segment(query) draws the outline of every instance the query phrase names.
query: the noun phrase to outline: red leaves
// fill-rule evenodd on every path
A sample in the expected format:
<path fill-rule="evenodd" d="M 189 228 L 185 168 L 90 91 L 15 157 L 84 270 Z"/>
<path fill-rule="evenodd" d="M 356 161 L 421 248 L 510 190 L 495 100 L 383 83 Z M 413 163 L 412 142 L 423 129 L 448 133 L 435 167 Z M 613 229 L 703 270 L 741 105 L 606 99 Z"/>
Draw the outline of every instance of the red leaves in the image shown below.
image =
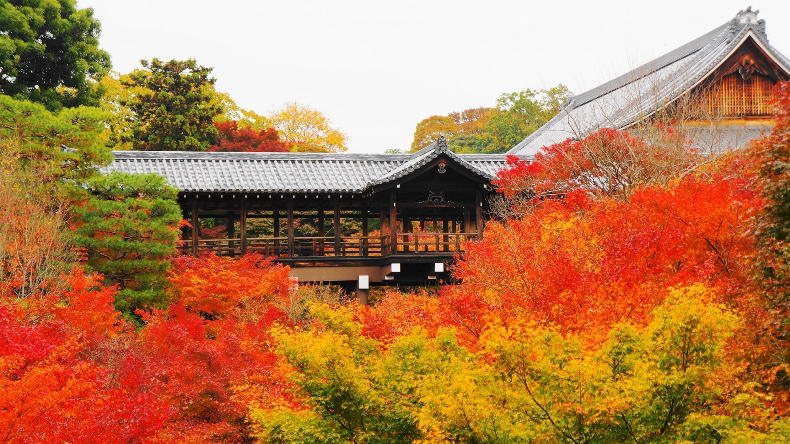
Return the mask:
<path fill-rule="evenodd" d="M 65 277 L 67 285 L 62 294 L 62 298 L 66 301 L 66 305 L 55 307 L 54 312 L 56 317 L 69 327 L 70 333 L 94 340 L 114 335 L 120 330 L 120 313 L 116 311 L 113 304 L 117 286 L 107 287 L 102 287 L 100 276 L 93 274 L 87 276 L 81 268 L 75 268 L 72 274 Z"/>
<path fill-rule="evenodd" d="M 270 128 L 258 130 L 248 127 L 239 127 L 237 121 L 228 121 L 214 124 L 220 134 L 219 140 L 217 144 L 209 148 L 209 151 L 240 152 L 285 152 L 290 151 L 291 145 L 287 142 L 281 141 L 277 132 L 274 128 Z"/>
<path fill-rule="evenodd" d="M 83 442 L 109 442 L 128 441 L 150 435 L 163 424 L 170 408 L 154 394 L 135 385 L 119 384 L 111 362 L 119 360 L 118 352 L 113 350 L 123 325 L 113 306 L 114 288 L 101 288 L 98 276 L 85 274 L 78 268 L 64 279 L 66 288 L 61 294 L 31 296 L 23 303 L 6 301 L 8 305 L 0 308 L 0 425 L 0 435 L 8 442 L 68 442 L 78 438 Z"/>
<path fill-rule="evenodd" d="M 63 279 L 66 288 L 57 294 L 32 296 L 24 300 L 7 299 L 0 309 L 0 437 L 9 442 L 128 442 L 146 439 L 167 442 L 194 442 L 210 440 L 237 442 L 250 438 L 244 418 L 251 404 L 291 402 L 287 383 L 277 366 L 269 330 L 275 322 L 285 322 L 285 314 L 275 306 L 287 298 L 288 268 L 277 266 L 257 255 L 234 260 L 209 256 L 201 258 L 179 258 L 173 277 L 173 304 L 166 310 L 142 313 L 147 325 L 139 331 L 124 322 L 112 305 L 116 289 L 100 287 L 100 278 L 77 269 Z"/>
<path fill-rule="evenodd" d="M 569 201 L 549 201 L 523 217 L 503 225 L 494 222 L 488 226 L 483 242 L 467 244 L 467 258 L 458 265 L 458 275 L 464 280 L 459 291 L 485 299 L 488 293 L 497 303 L 497 316 L 506 318 L 517 311 L 536 320 L 557 324 L 567 331 L 602 333 L 621 320 L 644 321 L 652 308 L 661 302 L 669 287 L 697 282 L 705 282 L 719 289 L 724 302 L 739 304 L 742 283 L 748 281 L 749 265 L 748 258 L 753 252 L 753 240 L 748 233 L 751 219 L 758 204 L 754 194 L 745 189 L 739 179 L 717 178 L 707 181 L 689 178 L 671 187 L 650 186 L 637 188 L 628 200 L 600 198 L 593 203 L 582 194 L 571 193 Z M 470 323 L 479 315 L 465 317 Z"/>
<path fill-rule="evenodd" d="M 691 167 L 702 160 L 696 150 L 689 148 L 681 135 L 664 126 L 640 128 L 641 137 L 634 136 L 631 131 L 620 131 L 609 129 L 601 129 L 579 140 L 570 139 L 544 148 L 530 161 L 508 156 L 508 167 L 500 172 L 494 183 L 507 197 L 511 198 L 521 193 L 527 193 L 537 199 L 561 197 L 574 190 L 581 190 L 601 195 L 627 197 L 634 187 L 657 184 L 666 184 L 670 179 L 683 177 Z"/>
<path fill-rule="evenodd" d="M 200 257 L 184 256 L 177 258 L 169 278 L 172 285 L 173 302 L 177 302 L 192 311 L 202 313 L 213 318 L 221 318 L 230 317 L 234 319 L 256 320 L 263 316 L 269 303 L 286 299 L 290 283 L 288 279 L 288 268 L 272 264 L 271 260 L 260 255 L 250 254 L 237 259 L 208 255 Z"/>

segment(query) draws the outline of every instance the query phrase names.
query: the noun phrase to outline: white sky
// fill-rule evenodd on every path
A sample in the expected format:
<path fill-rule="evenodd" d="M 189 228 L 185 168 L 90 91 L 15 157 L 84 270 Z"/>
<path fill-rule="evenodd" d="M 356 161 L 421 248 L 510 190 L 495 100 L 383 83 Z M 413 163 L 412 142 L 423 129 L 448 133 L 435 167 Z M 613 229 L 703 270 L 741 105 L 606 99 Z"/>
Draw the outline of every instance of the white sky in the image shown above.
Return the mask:
<path fill-rule="evenodd" d="M 500 93 L 565 84 L 575 93 L 580 93 L 712 30 L 749 5 L 748 0 L 682 1 L 521 1 L 341 0 L 219 1 L 197 0 L 78 0 L 79 7 L 93 7 L 103 27 L 100 45 L 111 54 L 114 70 L 125 73 L 139 66 L 139 59 L 195 58 L 202 65 L 213 67 L 218 89 L 229 93 L 240 106 L 266 114 L 293 100 L 319 109 L 347 136 L 351 152 L 380 152 L 389 148 L 409 149 L 416 123 L 427 116 L 482 106 L 493 106 Z M 766 22 L 771 44 L 790 57 L 790 0 L 759 0 L 752 4 Z"/>

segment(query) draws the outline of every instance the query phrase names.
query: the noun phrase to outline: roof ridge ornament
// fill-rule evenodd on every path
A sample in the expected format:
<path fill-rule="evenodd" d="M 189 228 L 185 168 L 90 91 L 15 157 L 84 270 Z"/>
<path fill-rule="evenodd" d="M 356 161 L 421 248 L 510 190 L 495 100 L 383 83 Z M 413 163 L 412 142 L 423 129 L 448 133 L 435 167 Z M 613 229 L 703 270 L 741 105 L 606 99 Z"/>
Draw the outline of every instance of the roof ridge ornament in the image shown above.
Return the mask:
<path fill-rule="evenodd" d="M 761 36 L 767 40 L 767 36 L 765 28 L 765 19 L 758 19 L 759 10 L 753 10 L 751 6 L 749 6 L 744 10 L 740 10 L 732 21 L 731 24 L 730 29 L 734 34 L 739 29 L 745 26 L 754 28 Z"/>
<path fill-rule="evenodd" d="M 437 138 L 436 145 L 436 151 L 440 152 L 444 152 L 449 151 L 447 141 L 443 135 L 441 135 Z"/>

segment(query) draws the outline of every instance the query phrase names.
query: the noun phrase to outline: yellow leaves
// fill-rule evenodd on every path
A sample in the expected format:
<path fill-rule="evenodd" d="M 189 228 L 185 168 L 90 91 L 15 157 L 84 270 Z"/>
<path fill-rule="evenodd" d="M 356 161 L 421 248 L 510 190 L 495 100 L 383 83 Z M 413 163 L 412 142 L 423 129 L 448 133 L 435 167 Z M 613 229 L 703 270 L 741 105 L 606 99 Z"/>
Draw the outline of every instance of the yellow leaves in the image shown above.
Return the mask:
<path fill-rule="evenodd" d="M 290 103 L 270 116 L 270 120 L 273 126 L 278 132 L 282 141 L 294 143 L 294 151 L 307 152 L 341 152 L 347 150 L 345 137 L 343 133 L 331 127 L 331 121 L 319 111 L 310 108 L 296 103 Z"/>
<path fill-rule="evenodd" d="M 257 423 L 270 432 L 280 430 L 326 437 L 339 430 L 324 409 L 330 405 L 344 412 L 356 412 L 366 419 L 363 427 L 342 439 L 364 441 L 374 423 L 395 418 L 408 435 L 411 423 L 419 433 L 417 442 L 512 442 L 565 440 L 611 442 L 633 439 L 647 441 L 658 435 L 674 436 L 675 430 L 663 431 L 665 420 L 673 428 L 684 421 L 686 412 L 698 410 L 722 394 L 705 382 L 718 373 L 727 378 L 730 365 L 718 356 L 738 323 L 734 315 L 711 301 L 716 299 L 708 287 L 699 285 L 673 289 L 666 303 L 655 310 L 654 320 L 646 327 L 620 323 L 610 330 L 606 342 L 588 344 L 571 334 L 521 318 L 503 320 L 489 319 L 478 343 L 479 351 L 474 354 L 458 344 L 453 329 L 439 328 L 434 337 L 417 328 L 388 345 L 359 336 L 361 329 L 349 307 L 335 308 L 326 304 L 310 304 L 310 312 L 317 320 L 311 331 L 275 330 L 281 353 L 295 370 L 292 380 L 299 385 L 310 413 L 256 413 Z M 766 424 L 751 391 L 743 389 L 744 395 L 733 398 L 733 407 L 747 413 L 753 424 Z M 342 420 L 353 421 L 353 414 Z"/>
<path fill-rule="evenodd" d="M 702 284 L 695 284 L 684 288 L 672 289 L 666 301 L 654 311 L 654 318 L 647 328 L 652 337 L 651 345 L 657 354 L 664 354 L 661 365 L 668 365 L 684 371 L 720 361 L 723 357 L 725 341 L 733 335 L 740 322 L 736 316 L 721 305 L 709 302 L 715 299 L 711 290 Z"/>

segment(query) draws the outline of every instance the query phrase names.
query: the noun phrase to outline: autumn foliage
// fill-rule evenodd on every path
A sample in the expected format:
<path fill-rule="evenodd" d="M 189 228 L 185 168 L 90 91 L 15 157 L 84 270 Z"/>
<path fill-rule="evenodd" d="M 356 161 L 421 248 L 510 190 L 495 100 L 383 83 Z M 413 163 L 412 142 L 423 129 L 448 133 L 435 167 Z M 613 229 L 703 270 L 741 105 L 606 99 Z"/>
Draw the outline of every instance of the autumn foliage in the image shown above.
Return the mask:
<path fill-rule="evenodd" d="M 213 123 L 219 134 L 217 143 L 209 148 L 209 151 L 234 152 L 285 152 L 290 151 L 290 144 L 281 140 L 278 133 L 274 128 L 256 129 L 249 126 L 240 126 L 238 121 L 231 120 L 227 121 Z"/>
<path fill-rule="evenodd" d="M 75 266 L 61 277 L 42 272 L 21 293 L 18 276 L 35 269 L 10 254 L 3 257 L 4 285 L 0 286 L 0 434 L 6 442 L 599 442 L 790 442 L 786 299 L 786 170 L 789 91 L 784 89 L 776 131 L 746 150 L 714 158 L 700 155 L 667 132 L 668 138 L 650 140 L 610 129 L 546 148 L 533 162 L 513 158 L 496 183 L 513 206 L 505 217 L 488 223 L 483 240 L 468 243 L 452 271 L 460 283 L 440 288 L 438 294 L 389 292 L 373 307 L 344 302 L 327 288 L 294 286 L 287 268 L 255 254 L 234 259 L 210 255 L 174 258 L 168 269 L 165 304 L 136 312 L 143 325 L 133 325 L 115 307 L 120 289 Z M 40 213 L 31 200 L 0 213 L 11 224 L 2 231 L 10 253 L 36 241 L 20 220 Z M 51 221 L 41 217 L 41 242 L 53 242 Z M 34 261 L 41 250 L 30 249 Z"/>
<path fill-rule="evenodd" d="M 0 400 L 0 432 L 6 442 L 45 442 L 74 441 L 99 443 L 143 440 L 165 442 L 243 441 L 249 433 L 244 418 L 250 405 L 291 398 L 282 391 L 286 384 L 275 367 L 276 357 L 270 347 L 269 327 L 276 322 L 286 322 L 283 312 L 274 306 L 288 288 L 287 270 L 254 255 L 238 261 L 210 257 L 179 260 L 175 272 L 171 307 L 141 315 L 148 325 L 139 332 L 124 320 L 113 306 L 117 288 L 100 286 L 101 279 L 77 269 L 68 276 L 62 292 L 35 294 L 22 301 L 5 292 L 0 309 L 0 384 L 4 393 Z M 226 288 L 201 285 L 195 277 L 220 278 L 236 284 Z M 247 302 L 256 305 L 239 317 L 239 305 Z"/>

